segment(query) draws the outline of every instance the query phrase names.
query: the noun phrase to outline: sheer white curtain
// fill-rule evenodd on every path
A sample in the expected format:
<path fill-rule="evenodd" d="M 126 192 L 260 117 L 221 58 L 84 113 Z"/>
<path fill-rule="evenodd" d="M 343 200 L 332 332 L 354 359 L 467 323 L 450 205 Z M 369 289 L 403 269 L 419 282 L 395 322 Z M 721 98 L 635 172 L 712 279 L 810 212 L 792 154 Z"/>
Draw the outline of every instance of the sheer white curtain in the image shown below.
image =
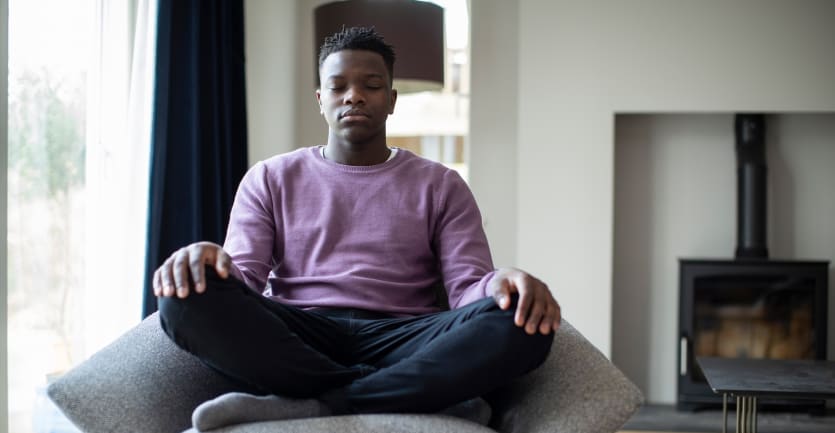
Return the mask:
<path fill-rule="evenodd" d="M 7 132 L 8 98 L 7 94 L 8 84 L 8 2 L 4 0 L 0 2 L 0 130 L 4 131 L 0 141 L 0 273 L 3 277 L 0 281 L 0 322 L 0 421 L 0 433 L 6 433 L 8 429 L 8 424 L 5 420 L 8 413 L 8 375 L 7 352 L 7 252 Z"/>
<path fill-rule="evenodd" d="M 85 282 L 80 306 L 83 319 L 83 359 L 88 356 L 140 321 L 144 270 L 149 170 L 156 34 L 157 0 L 97 0 L 90 73 L 88 77 L 86 166 L 86 235 Z"/>

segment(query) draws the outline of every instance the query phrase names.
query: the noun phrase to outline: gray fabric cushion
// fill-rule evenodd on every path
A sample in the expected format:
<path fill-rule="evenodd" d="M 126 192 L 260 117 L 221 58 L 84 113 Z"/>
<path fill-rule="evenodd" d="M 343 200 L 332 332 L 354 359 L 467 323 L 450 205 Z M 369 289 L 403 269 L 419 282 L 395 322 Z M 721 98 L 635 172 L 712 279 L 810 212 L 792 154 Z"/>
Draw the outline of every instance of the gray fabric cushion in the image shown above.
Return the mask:
<path fill-rule="evenodd" d="M 212 430 L 211 433 L 321 433 L 325 432 L 342 433 L 495 433 L 495 431 L 483 426 L 461 419 L 443 415 L 407 415 L 360 415 L 329 417 L 252 423 Z M 198 433 L 195 429 L 191 429 L 184 433 Z"/>
<path fill-rule="evenodd" d="M 163 333 L 157 315 L 153 315 L 113 343 L 51 384 L 47 393 L 69 419 L 86 432 L 155 433 L 181 432 L 191 427 L 190 417 L 194 409 L 203 402 L 235 389 L 232 384 L 174 345 Z M 489 397 L 494 414 L 491 426 L 502 432 L 552 433 L 557 432 L 615 432 L 638 407 L 642 398 L 636 387 L 568 323 L 564 322 L 555 339 L 550 356 L 540 368 Z M 219 433 L 388 432 L 442 433 L 446 432 L 485 433 L 493 430 L 468 421 L 441 415 L 362 415 L 254 423 L 214 430 Z"/>
<path fill-rule="evenodd" d="M 176 346 L 162 331 L 157 314 L 153 314 L 111 344 L 52 383 L 48 389 L 48 395 L 72 422 L 86 432 L 165 433 L 182 431 L 191 427 L 191 413 L 199 404 L 220 394 L 234 390 L 231 383 Z"/>
<path fill-rule="evenodd" d="M 492 393 L 488 398 L 496 415 L 491 425 L 499 431 L 507 433 L 595 433 L 616 432 L 643 403 L 643 397 L 639 389 L 573 327 L 564 319 L 562 325 L 555 337 L 550 355 L 538 369 L 514 382 L 511 386 Z"/>

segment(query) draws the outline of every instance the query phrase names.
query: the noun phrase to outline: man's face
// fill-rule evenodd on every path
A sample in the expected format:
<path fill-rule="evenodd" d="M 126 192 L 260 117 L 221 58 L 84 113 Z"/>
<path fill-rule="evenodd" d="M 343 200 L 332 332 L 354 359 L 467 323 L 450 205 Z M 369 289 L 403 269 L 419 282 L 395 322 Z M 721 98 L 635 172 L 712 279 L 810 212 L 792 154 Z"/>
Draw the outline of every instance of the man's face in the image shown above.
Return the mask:
<path fill-rule="evenodd" d="M 391 89 L 389 74 L 382 56 L 374 52 L 362 50 L 341 50 L 328 56 L 320 68 L 321 87 L 316 93 L 320 108 L 333 134 L 342 139 L 355 143 L 366 141 L 380 134 L 385 135 L 385 123 L 388 115 L 393 113 L 396 100 L 396 91 Z"/>

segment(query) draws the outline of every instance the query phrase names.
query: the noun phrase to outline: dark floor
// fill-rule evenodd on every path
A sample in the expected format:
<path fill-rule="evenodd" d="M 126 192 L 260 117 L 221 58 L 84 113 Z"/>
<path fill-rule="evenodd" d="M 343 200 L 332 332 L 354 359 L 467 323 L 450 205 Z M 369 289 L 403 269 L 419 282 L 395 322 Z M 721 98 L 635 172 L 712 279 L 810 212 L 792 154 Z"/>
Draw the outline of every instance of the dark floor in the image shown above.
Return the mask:
<path fill-rule="evenodd" d="M 722 411 L 713 409 L 697 411 L 677 411 L 673 405 L 644 405 L 620 430 L 639 431 L 680 432 L 706 433 L 722 431 Z M 835 412 L 830 410 L 824 415 L 811 415 L 807 413 L 767 412 L 760 411 L 758 415 L 758 433 L 835 433 Z M 729 408 L 728 419 L 728 431 L 733 432 L 735 428 L 735 412 Z"/>

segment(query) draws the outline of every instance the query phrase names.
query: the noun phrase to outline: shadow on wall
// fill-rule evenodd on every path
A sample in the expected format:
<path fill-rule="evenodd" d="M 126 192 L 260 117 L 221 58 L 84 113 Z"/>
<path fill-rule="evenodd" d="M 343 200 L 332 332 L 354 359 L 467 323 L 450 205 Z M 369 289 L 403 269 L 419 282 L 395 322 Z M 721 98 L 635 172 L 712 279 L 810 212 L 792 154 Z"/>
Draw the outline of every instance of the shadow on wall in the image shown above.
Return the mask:
<path fill-rule="evenodd" d="M 626 373 L 633 382 L 644 392 L 649 389 L 650 339 L 652 325 L 650 312 L 651 294 L 651 263 L 653 240 L 651 207 L 653 175 L 653 155 L 650 151 L 651 135 L 648 116 L 636 115 L 619 115 L 616 120 L 615 143 L 627 143 L 621 146 L 615 146 L 615 206 L 617 216 L 614 220 L 613 277 L 620 279 L 613 282 L 613 317 L 612 346 L 613 362 Z M 619 287 L 628 287 L 633 290 L 618 290 Z M 618 326 L 629 321 L 630 326 Z M 618 356 L 623 354 L 631 354 L 631 356 Z"/>
<path fill-rule="evenodd" d="M 795 181 L 783 152 L 788 145 L 780 142 L 783 136 L 781 116 L 769 115 L 766 118 L 766 150 L 768 167 L 767 172 L 767 215 L 771 217 L 767 222 L 767 236 L 766 243 L 771 257 L 780 258 L 796 258 L 795 238 L 796 200 Z"/>

